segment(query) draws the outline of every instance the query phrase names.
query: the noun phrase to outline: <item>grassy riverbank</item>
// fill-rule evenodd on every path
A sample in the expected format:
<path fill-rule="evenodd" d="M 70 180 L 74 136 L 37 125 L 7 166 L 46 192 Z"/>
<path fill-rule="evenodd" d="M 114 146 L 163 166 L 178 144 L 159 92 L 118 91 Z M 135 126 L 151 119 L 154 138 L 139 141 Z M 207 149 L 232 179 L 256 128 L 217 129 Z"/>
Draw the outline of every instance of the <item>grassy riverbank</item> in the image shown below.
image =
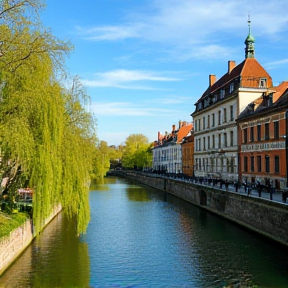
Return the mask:
<path fill-rule="evenodd" d="M 29 215 L 27 213 L 7 214 L 0 212 L 0 239 L 5 236 L 8 236 L 10 233 L 12 231 L 20 226 L 29 218 Z"/>

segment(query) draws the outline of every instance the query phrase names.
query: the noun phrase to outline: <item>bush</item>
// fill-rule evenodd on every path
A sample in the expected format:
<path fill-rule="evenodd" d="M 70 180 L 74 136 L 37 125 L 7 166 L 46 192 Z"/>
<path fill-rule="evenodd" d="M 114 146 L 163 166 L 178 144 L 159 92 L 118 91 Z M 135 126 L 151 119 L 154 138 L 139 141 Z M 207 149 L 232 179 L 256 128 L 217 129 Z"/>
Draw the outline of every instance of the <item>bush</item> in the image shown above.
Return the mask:
<path fill-rule="evenodd" d="M 22 225 L 29 217 L 27 213 L 7 214 L 0 212 L 0 239 L 5 236 L 7 236 L 11 233 L 10 232 Z"/>

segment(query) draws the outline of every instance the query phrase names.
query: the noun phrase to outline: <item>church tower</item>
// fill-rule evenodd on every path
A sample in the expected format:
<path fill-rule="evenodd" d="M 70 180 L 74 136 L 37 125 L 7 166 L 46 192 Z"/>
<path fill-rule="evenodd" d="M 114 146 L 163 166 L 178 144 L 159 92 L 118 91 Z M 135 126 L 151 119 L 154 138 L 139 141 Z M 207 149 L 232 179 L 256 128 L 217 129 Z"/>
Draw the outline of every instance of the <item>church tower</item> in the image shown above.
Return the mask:
<path fill-rule="evenodd" d="M 244 43 L 245 43 L 246 47 L 245 48 L 245 58 L 254 58 L 255 54 L 255 51 L 254 46 L 255 40 L 253 36 L 251 34 L 251 30 L 250 23 L 251 25 L 250 17 L 249 15 L 248 19 L 249 33 Z"/>

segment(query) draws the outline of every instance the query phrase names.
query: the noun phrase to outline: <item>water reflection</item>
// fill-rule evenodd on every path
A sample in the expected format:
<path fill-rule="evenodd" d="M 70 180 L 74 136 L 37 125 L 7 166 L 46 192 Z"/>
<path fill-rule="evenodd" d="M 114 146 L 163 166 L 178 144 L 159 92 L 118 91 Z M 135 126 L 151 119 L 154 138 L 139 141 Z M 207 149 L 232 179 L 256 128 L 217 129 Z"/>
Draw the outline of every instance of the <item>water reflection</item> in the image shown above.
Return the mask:
<path fill-rule="evenodd" d="M 250 287 L 256 284 L 260 287 L 288 287 L 288 258 L 287 260 L 288 250 L 286 247 L 282 247 L 248 230 L 239 227 L 233 223 L 228 221 L 223 221 L 223 219 L 213 214 L 197 208 L 179 199 L 169 195 L 167 201 L 177 207 L 180 217 L 178 233 L 183 239 L 181 247 L 182 262 L 191 265 L 201 271 L 202 280 L 212 287 L 222 287 L 233 284 L 233 287 Z"/>
<path fill-rule="evenodd" d="M 143 187 L 138 186 L 136 185 L 132 185 L 134 186 L 129 186 L 126 188 L 126 192 L 127 196 L 130 201 L 140 201 L 144 202 L 146 201 L 150 201 L 150 195 L 148 191 Z"/>
<path fill-rule="evenodd" d="M 0 287 L 160 287 L 219 288 L 228 287 L 246 288 L 256 284 L 258 288 L 281 288 L 288 287 L 288 269 L 287 250 L 228 221 L 163 192 L 122 179 L 111 177 L 94 186 L 90 193 L 91 219 L 86 235 L 77 239 L 75 223 L 59 215 L 43 232 L 8 271 L 0 279 Z"/>
<path fill-rule="evenodd" d="M 81 241 L 76 235 L 76 230 L 75 221 L 69 221 L 61 213 L 50 223 L 25 251 L 15 263 L 5 273 L 0 279 L 0 287 L 77 287 L 89 287 L 90 271 L 90 266 L 87 243 Z"/>

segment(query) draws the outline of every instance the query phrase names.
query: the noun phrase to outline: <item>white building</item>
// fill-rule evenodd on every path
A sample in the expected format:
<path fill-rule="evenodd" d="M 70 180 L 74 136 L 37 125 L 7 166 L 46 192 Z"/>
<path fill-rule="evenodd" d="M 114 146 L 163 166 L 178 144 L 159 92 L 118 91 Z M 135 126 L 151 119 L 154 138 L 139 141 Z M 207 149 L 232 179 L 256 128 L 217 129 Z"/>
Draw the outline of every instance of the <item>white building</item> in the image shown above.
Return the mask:
<path fill-rule="evenodd" d="M 161 135 L 158 131 L 158 140 L 154 142 L 153 155 L 153 170 L 162 173 L 182 173 L 182 156 L 181 145 L 183 138 L 189 134 L 193 127 L 192 123 L 188 123 L 180 121 L 179 123 L 179 127 L 176 131 L 175 125 L 172 126 L 172 131 L 169 135 L 166 131 L 165 135 Z"/>
<path fill-rule="evenodd" d="M 196 110 L 190 115 L 193 117 L 194 127 L 194 175 L 197 177 L 205 177 L 220 178 L 231 181 L 238 180 L 238 134 L 236 120 L 238 116 L 246 107 L 250 103 L 268 91 L 269 87 L 272 87 L 272 80 L 270 76 L 254 57 L 254 39 L 250 33 L 250 20 L 249 22 L 249 34 L 245 41 L 246 46 L 245 53 L 245 60 L 238 65 L 233 61 L 228 61 L 228 71 L 216 82 L 216 75 L 210 75 L 208 88 L 196 103 Z"/>

